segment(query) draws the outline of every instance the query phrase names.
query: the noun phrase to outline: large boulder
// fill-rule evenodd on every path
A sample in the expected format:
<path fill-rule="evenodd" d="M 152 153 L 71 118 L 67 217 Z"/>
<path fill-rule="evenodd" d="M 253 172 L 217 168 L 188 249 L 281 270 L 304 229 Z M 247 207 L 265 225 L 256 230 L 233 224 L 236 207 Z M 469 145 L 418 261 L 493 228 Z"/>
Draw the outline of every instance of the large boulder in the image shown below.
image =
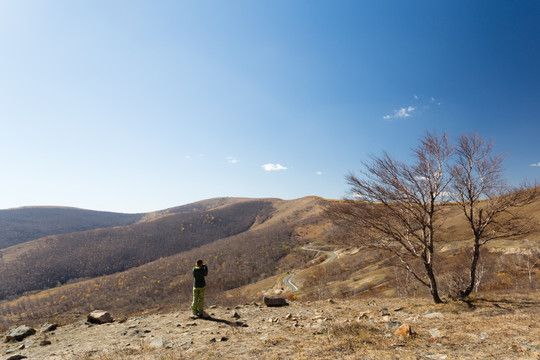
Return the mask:
<path fill-rule="evenodd" d="M 94 310 L 89 314 L 87 318 L 88 322 L 89 322 L 93 324 L 99 324 L 110 323 L 114 321 L 114 320 L 111 315 L 107 311 L 101 310 Z"/>
<path fill-rule="evenodd" d="M 9 330 L 7 335 L 6 338 L 6 342 L 17 341 L 21 341 L 27 337 L 35 334 L 36 330 L 25 325 L 23 325 L 16 327 Z"/>
<path fill-rule="evenodd" d="M 284 298 L 272 298 L 264 297 L 263 299 L 266 306 L 271 307 L 278 307 L 287 306 L 289 305 L 286 299 Z"/>

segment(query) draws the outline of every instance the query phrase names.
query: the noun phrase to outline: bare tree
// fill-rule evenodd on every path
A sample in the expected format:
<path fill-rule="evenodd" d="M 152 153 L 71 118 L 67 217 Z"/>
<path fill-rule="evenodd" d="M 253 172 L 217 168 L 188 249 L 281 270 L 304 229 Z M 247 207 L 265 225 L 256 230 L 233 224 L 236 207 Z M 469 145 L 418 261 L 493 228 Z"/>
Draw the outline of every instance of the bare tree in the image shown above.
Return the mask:
<path fill-rule="evenodd" d="M 439 135 L 427 132 L 413 152 L 415 161 L 413 166 L 394 160 L 386 152 L 380 157 L 372 156 L 371 161 L 363 163 L 364 170 L 361 177 L 351 173 L 346 177 L 350 187 L 351 197 L 341 202 L 334 202 L 327 207 L 326 213 L 346 234 L 349 239 L 366 246 L 378 248 L 392 253 L 398 257 L 402 266 L 408 271 L 421 283 L 429 288 L 435 303 L 441 303 L 434 267 L 435 250 L 434 246 L 435 234 L 443 219 L 438 215 L 440 208 L 437 204 L 444 201 L 447 193 L 446 189 L 450 180 L 445 169 L 453 151 L 446 134 Z M 421 272 L 413 264 L 418 261 L 422 263 Z"/>
<path fill-rule="evenodd" d="M 484 140 L 475 133 L 471 135 L 461 135 L 456 146 L 456 157 L 451 172 L 451 194 L 457 205 L 461 208 L 473 235 L 473 252 L 469 272 L 469 280 L 465 288 L 459 291 L 461 297 L 469 296 L 475 286 L 481 247 L 491 240 L 525 234 L 532 229 L 531 222 L 516 214 L 513 210 L 529 203 L 536 198 L 537 194 L 536 188 L 524 185 L 516 187 L 508 185 L 503 176 L 503 165 L 504 156 L 493 154 L 493 142 Z"/>
<path fill-rule="evenodd" d="M 531 290 L 534 289 L 533 277 L 535 268 L 540 267 L 540 248 L 537 246 L 530 245 L 528 250 L 526 251 L 525 256 L 526 265 L 528 277 L 529 285 Z M 530 241 L 527 242 L 530 243 Z"/>

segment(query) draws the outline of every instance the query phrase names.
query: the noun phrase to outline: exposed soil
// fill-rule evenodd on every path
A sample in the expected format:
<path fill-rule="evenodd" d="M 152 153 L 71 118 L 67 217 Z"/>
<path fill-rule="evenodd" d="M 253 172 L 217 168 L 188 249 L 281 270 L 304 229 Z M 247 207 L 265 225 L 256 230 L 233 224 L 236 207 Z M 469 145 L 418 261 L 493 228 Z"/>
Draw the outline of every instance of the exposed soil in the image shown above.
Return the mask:
<path fill-rule="evenodd" d="M 101 325 L 88 325 L 83 318 L 72 324 L 61 326 L 51 333 L 34 335 L 18 343 L 0 343 L 0 355 L 3 360 L 18 354 L 34 359 L 276 359 L 489 359 L 540 359 L 540 297 L 538 292 L 520 296 L 493 295 L 486 299 L 478 299 L 470 303 L 456 302 L 434 305 L 427 299 L 400 298 L 394 299 L 359 299 L 306 302 L 291 302 L 288 307 L 272 308 L 256 303 L 240 305 L 235 308 L 214 307 L 207 309 L 213 319 L 192 319 L 187 309 L 165 314 L 149 314 Z M 402 324 L 409 324 L 414 334 L 404 337 L 394 335 L 396 328 Z M 52 344 L 41 346 L 42 340 L 48 340 Z"/>

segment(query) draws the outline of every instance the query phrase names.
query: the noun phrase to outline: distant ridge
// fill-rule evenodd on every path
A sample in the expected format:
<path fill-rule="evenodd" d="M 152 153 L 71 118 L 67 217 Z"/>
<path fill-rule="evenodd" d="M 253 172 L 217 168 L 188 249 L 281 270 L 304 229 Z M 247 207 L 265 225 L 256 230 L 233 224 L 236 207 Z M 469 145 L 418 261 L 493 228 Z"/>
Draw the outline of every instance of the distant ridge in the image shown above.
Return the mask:
<path fill-rule="evenodd" d="M 5 248 L 50 235 L 64 234 L 101 228 L 130 225 L 136 223 L 142 218 L 143 214 L 128 214 L 100 211 L 87 210 L 69 207 L 45 206 L 37 206 L 33 207 L 24 207 L 2 210 L 0 210 L 0 249 Z"/>

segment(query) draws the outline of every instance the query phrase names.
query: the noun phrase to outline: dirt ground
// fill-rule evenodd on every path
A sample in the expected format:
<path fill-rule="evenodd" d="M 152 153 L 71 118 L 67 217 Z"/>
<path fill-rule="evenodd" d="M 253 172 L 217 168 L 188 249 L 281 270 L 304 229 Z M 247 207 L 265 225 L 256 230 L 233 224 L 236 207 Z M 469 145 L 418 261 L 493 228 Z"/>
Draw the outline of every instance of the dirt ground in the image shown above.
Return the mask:
<path fill-rule="evenodd" d="M 84 319 L 62 326 L 50 333 L 37 333 L 20 342 L 0 343 L 0 359 L 7 359 L 17 354 L 31 359 L 290 359 L 540 359 L 540 292 L 523 295 L 491 295 L 468 303 L 451 301 L 436 306 L 428 299 L 398 298 L 392 299 L 379 298 L 375 299 L 324 300 L 312 302 L 291 302 L 287 307 L 267 307 L 260 303 L 241 304 L 234 308 L 212 307 L 207 309 L 212 316 L 211 320 L 192 319 L 188 308 L 165 314 L 148 314 L 126 319 L 117 319 L 111 324 L 89 325 Z M 395 330 L 403 324 L 410 325 L 413 334 L 405 336 L 395 335 Z M 51 343 L 45 346 L 44 340 Z"/>

